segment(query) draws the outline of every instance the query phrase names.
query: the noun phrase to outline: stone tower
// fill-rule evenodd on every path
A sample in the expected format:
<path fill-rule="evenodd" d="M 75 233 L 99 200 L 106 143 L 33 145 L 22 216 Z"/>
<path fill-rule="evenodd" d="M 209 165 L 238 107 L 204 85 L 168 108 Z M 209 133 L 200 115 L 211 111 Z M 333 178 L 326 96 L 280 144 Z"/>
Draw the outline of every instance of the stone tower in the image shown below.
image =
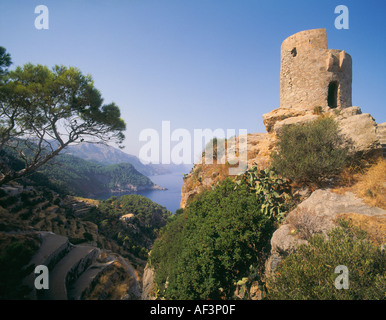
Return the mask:
<path fill-rule="evenodd" d="M 280 107 L 296 107 L 312 109 L 316 106 L 328 106 L 332 108 L 344 108 L 352 106 L 352 61 L 351 56 L 342 50 L 328 49 L 326 29 L 313 29 L 299 32 L 289 37 L 283 41 L 281 48 L 280 100 Z"/>

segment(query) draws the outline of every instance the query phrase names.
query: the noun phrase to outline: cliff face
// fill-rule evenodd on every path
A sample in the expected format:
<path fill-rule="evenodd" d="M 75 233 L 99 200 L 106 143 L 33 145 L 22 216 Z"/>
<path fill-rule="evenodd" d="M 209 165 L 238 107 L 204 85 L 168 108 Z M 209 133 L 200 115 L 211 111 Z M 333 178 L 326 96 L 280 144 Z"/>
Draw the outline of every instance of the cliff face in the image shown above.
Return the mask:
<path fill-rule="evenodd" d="M 185 177 L 181 192 L 182 198 L 180 206 L 185 209 L 186 204 L 194 198 L 198 194 L 215 186 L 229 176 L 232 176 L 232 165 L 228 164 L 234 159 L 226 154 L 226 159 L 225 164 L 219 164 L 215 162 L 212 164 L 206 164 L 204 159 L 193 167 L 192 171 Z M 255 133 L 237 136 L 234 148 L 237 150 L 228 150 L 233 154 L 239 155 L 240 139 L 246 139 L 247 147 L 246 167 L 249 168 L 255 165 L 257 165 L 262 168 L 268 167 L 270 162 L 270 154 L 275 144 L 276 136 L 268 133 Z"/>
<path fill-rule="evenodd" d="M 324 107 L 316 107 L 313 109 L 307 109 L 300 107 L 293 107 L 289 108 L 281 107 L 263 115 L 263 122 L 267 132 L 265 133 L 256 133 L 239 136 L 236 139 L 236 156 L 240 143 L 240 139 L 247 139 L 247 169 L 255 165 L 262 169 L 267 168 L 270 164 L 270 154 L 275 148 L 278 133 L 286 125 L 300 124 L 315 120 L 319 117 L 333 117 L 338 123 L 340 132 L 343 137 L 350 154 L 375 155 L 382 155 L 382 146 L 380 142 L 379 128 L 383 127 L 378 125 L 370 114 L 363 113 L 359 107 L 351 107 L 343 109 Z M 195 196 L 205 190 L 210 189 L 230 175 L 231 164 L 206 164 L 203 158 L 201 162 L 194 166 L 191 172 L 185 177 L 181 192 L 182 197 L 181 208 L 185 208 L 188 202 L 192 200 Z M 227 156 L 226 160 L 231 162 L 232 158 Z"/>

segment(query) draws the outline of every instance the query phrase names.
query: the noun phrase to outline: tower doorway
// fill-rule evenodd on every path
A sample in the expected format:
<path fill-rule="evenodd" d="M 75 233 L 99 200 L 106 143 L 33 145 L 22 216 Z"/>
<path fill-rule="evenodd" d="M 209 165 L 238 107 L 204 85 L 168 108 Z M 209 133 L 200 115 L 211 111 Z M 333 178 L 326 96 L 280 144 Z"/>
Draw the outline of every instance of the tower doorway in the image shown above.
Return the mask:
<path fill-rule="evenodd" d="M 330 108 L 336 108 L 338 105 L 338 83 L 337 81 L 333 81 L 329 83 L 328 90 L 328 95 L 327 99 L 328 105 Z"/>

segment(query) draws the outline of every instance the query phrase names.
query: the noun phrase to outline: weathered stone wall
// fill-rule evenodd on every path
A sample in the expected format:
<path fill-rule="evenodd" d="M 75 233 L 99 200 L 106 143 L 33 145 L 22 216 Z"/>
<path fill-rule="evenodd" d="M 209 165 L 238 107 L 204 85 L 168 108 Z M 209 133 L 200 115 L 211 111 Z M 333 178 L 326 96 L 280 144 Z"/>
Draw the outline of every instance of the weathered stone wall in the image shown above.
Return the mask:
<path fill-rule="evenodd" d="M 314 29 L 300 32 L 289 37 L 282 43 L 281 50 L 280 100 L 280 107 L 299 107 L 308 109 L 312 109 L 316 106 L 326 106 L 344 108 L 352 106 L 352 61 L 351 56 L 344 51 L 340 50 L 328 49 L 326 29 Z M 328 88 L 332 82 L 331 89 Z M 336 88 L 332 88 L 335 84 Z"/>

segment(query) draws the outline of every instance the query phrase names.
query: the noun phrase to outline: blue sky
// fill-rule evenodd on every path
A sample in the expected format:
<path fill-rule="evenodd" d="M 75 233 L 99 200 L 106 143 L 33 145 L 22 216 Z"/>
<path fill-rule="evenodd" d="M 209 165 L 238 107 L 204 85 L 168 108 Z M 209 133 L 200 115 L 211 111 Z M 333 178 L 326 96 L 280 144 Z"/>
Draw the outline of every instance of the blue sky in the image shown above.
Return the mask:
<path fill-rule="evenodd" d="M 346 50 L 353 58 L 353 105 L 361 107 L 363 112 L 372 114 L 378 123 L 385 122 L 386 64 L 385 60 L 386 44 L 386 2 L 382 0 L 353 1 L 243 0 L 125 0 L 106 1 L 98 0 L 70 0 L 62 1 L 38 0 L 0 0 L 0 46 L 4 46 L 11 55 L 15 66 L 29 62 L 51 66 L 58 64 L 77 67 L 85 74 L 91 74 L 106 103 L 114 101 L 120 106 L 123 117 L 127 124 L 125 152 L 137 155 L 142 144 L 137 140 L 142 129 L 151 128 L 161 131 L 161 120 L 171 121 L 171 129 L 184 128 L 193 133 L 193 129 L 246 129 L 250 132 L 265 132 L 261 115 L 279 107 L 280 46 L 283 40 L 294 33 L 307 29 L 326 28 L 329 48 Z M 349 30 L 339 30 L 334 27 L 335 7 L 342 4 L 349 8 Z M 34 12 L 36 5 L 45 4 L 49 10 L 49 30 L 37 30 L 33 24 L 37 16 Z"/>

